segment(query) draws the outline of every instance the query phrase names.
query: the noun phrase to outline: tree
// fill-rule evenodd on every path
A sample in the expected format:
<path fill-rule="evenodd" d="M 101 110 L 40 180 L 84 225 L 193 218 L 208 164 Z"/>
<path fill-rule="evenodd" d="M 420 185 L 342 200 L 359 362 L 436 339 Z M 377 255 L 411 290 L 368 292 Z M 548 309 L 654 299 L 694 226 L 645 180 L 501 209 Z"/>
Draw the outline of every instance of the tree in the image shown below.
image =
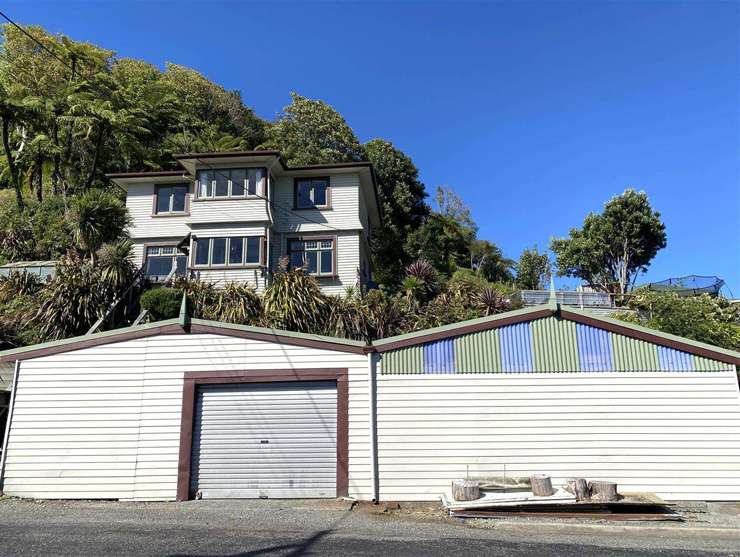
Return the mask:
<path fill-rule="evenodd" d="M 427 196 L 424 185 L 419 179 L 418 170 L 411 159 L 390 142 L 382 139 L 374 139 L 364 144 L 364 150 L 375 170 L 378 189 L 378 196 L 384 221 L 382 227 L 373 233 L 371 245 L 371 252 L 375 280 L 387 287 L 394 287 L 398 285 L 403 276 L 403 268 L 413 261 L 413 256 L 404 250 L 407 236 L 422 225 L 430 210 L 424 200 Z"/>
<path fill-rule="evenodd" d="M 294 92 L 291 95 L 291 104 L 285 107 L 277 121 L 267 132 L 268 140 L 260 146 L 264 149 L 276 149 L 281 151 L 289 164 L 295 166 L 359 161 L 366 159 L 362 147 L 352 129 L 335 109 L 323 101 L 309 99 Z"/>
<path fill-rule="evenodd" d="M 458 267 L 466 267 L 470 260 L 470 231 L 452 217 L 433 212 L 421 227 L 409 234 L 404 250 L 414 258 L 428 261 L 439 272 L 448 278 Z"/>
<path fill-rule="evenodd" d="M 524 290 L 541 290 L 547 288 L 547 281 L 551 273 L 551 265 L 547 253 L 540 254 L 536 247 L 524 249 L 518 261 L 515 284 L 518 288 Z"/>
<path fill-rule="evenodd" d="M 581 229 L 571 229 L 568 237 L 553 239 L 550 247 L 555 254 L 559 276 L 568 276 L 580 278 L 593 288 L 605 292 L 623 294 L 633 287 L 637 277 L 646 271 L 658 251 L 666 246 L 665 227 L 658 212 L 652 209 L 646 193 L 628 189 L 621 195 L 613 198 L 605 204 L 604 211 L 600 214 L 591 213 L 587 216 Z"/>
<path fill-rule="evenodd" d="M 733 350 L 740 350 L 740 306 L 720 297 L 713 297 L 707 294 L 683 297 L 675 293 L 660 293 L 641 288 L 634 291 L 632 296 L 627 298 L 627 307 L 636 313 L 619 313 L 615 316 L 620 319 L 669 333 Z"/>
<path fill-rule="evenodd" d="M 96 253 L 104 243 L 114 242 L 122 236 L 124 228 L 128 222 L 128 217 L 126 209 L 122 202 L 111 194 L 102 190 L 95 189 L 87 191 L 79 197 L 75 198 L 70 215 L 70 221 L 75 239 L 79 248 L 89 254 L 92 262 L 94 263 Z"/>
<path fill-rule="evenodd" d="M 504 256 L 500 248 L 493 243 L 487 240 L 473 240 L 470 245 L 471 268 L 488 281 L 491 282 L 506 282 L 510 283 L 513 279 L 512 269 L 515 263 L 514 261 Z"/>

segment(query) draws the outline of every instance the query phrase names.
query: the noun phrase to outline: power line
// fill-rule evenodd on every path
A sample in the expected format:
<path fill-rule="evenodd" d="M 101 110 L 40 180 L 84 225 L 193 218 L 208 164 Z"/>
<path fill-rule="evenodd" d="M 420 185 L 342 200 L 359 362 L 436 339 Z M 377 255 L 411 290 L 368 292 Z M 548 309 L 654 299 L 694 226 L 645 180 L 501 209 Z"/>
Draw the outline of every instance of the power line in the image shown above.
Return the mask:
<path fill-rule="evenodd" d="M 18 24 L 5 14 L 4 12 L 0 11 L 0 15 L 7 21 L 16 28 L 38 45 L 49 54 L 69 69 L 74 72 L 74 68 L 68 64 L 65 60 L 56 55 L 53 51 L 29 33 Z"/>

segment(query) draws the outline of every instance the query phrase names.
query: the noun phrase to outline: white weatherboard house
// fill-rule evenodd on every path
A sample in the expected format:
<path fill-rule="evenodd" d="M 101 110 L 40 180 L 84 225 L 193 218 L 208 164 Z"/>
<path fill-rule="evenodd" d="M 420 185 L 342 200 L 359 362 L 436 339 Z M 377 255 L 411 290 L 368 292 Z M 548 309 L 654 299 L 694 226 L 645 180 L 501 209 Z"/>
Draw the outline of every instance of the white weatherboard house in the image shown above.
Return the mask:
<path fill-rule="evenodd" d="M 287 257 L 291 265 L 302 266 L 317 279 L 324 293 L 342 293 L 346 287 L 372 281 L 368 248 L 372 228 L 380 225 L 380 218 L 374 172 L 371 163 L 363 162 L 290 167 L 277 151 L 247 151 L 185 154 L 175 156 L 183 170 L 114 174 L 107 176 L 126 191 L 126 204 L 132 220 L 129 232 L 134 244 L 134 261 L 152 279 L 165 279 L 174 267 L 177 274 L 194 276 L 221 286 L 228 282 L 249 283 L 259 291 L 263 290 L 282 257 Z"/>
<path fill-rule="evenodd" d="M 361 499 L 432 500 L 449 491 L 451 479 L 473 477 L 548 473 L 556 486 L 573 476 L 616 481 L 622 491 L 652 491 L 667 499 L 740 500 L 740 395 L 737 376 L 740 354 L 561 306 L 553 303 L 364 344 L 360 342 L 191 319 L 182 311 L 180 318 L 8 351 L 0 353 L 3 386 L 10 391 L 10 413 L 0 468 L 2 488 L 8 495 L 35 498 L 166 500 L 237 497 L 333 497 L 347 495 Z"/>

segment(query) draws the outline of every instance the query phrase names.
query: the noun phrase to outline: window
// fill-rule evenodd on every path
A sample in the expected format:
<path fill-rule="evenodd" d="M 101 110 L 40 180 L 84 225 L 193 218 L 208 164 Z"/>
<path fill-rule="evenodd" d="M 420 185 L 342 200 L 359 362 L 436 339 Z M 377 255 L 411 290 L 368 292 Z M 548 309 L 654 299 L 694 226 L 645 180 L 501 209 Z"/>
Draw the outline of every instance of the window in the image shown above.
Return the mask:
<path fill-rule="evenodd" d="M 330 205 L 330 197 L 329 178 L 300 178 L 295 180 L 295 189 L 294 193 L 295 201 L 295 208 L 299 209 L 314 208 L 328 208 Z"/>
<path fill-rule="evenodd" d="M 305 268 L 306 272 L 318 276 L 332 276 L 335 274 L 334 269 L 334 239 L 326 239 L 300 240 L 292 239 L 288 241 L 288 254 L 291 267 L 301 267 Z"/>
<path fill-rule="evenodd" d="M 261 196 L 265 190 L 266 168 L 236 168 L 234 169 L 219 169 L 199 170 L 197 174 L 197 190 L 199 199 L 242 198 L 252 196 Z"/>
<path fill-rule="evenodd" d="M 177 250 L 176 246 L 149 246 L 146 249 L 145 267 L 144 272 L 146 277 L 153 278 L 166 278 L 175 266 L 177 276 L 183 276 L 186 274 L 187 256 L 183 253 Z"/>
<path fill-rule="evenodd" d="M 198 238 L 195 243 L 195 266 L 202 267 L 237 267 L 260 264 L 263 259 L 263 236 L 250 236 L 248 237 L 232 237 Z"/>
<path fill-rule="evenodd" d="M 155 210 L 155 214 L 185 213 L 187 205 L 186 201 L 189 187 L 187 184 L 179 184 L 175 185 L 159 186 L 156 189 Z"/>

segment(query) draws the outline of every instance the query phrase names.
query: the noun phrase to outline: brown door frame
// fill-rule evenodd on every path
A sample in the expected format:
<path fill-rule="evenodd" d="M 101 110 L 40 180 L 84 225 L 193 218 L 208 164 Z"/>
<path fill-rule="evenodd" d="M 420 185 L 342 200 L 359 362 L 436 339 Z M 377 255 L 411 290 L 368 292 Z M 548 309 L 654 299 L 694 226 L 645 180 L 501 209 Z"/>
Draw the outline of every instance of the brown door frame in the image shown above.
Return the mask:
<path fill-rule="evenodd" d="M 232 371 L 186 372 L 184 377 L 177 487 L 177 501 L 187 501 L 190 497 L 191 457 L 196 395 L 197 385 L 265 383 L 300 381 L 335 381 L 337 390 L 337 451 L 336 484 L 337 497 L 348 496 L 348 368 L 324 368 L 318 369 L 304 368 L 302 369 L 280 369 Z"/>

